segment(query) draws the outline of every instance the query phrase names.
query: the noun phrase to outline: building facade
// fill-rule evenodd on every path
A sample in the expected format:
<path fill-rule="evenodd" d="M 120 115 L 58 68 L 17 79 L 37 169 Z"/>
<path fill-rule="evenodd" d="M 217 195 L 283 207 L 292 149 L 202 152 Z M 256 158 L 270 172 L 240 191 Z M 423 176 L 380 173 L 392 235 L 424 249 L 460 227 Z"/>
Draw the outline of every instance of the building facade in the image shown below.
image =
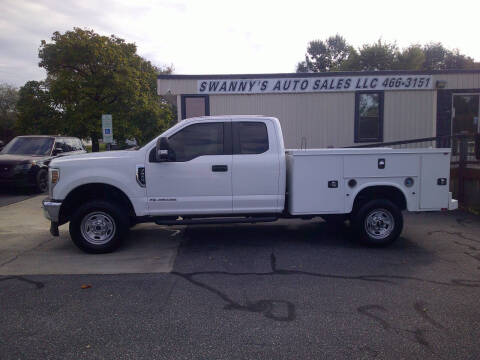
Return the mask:
<path fill-rule="evenodd" d="M 158 93 L 177 105 L 179 120 L 190 117 L 209 115 L 231 115 L 254 114 L 278 117 L 282 125 L 286 148 L 313 148 L 340 147 L 379 142 L 397 141 L 463 133 L 470 134 L 479 133 L 480 70 L 452 70 L 423 72 L 407 71 L 260 74 L 234 75 L 158 75 Z"/>

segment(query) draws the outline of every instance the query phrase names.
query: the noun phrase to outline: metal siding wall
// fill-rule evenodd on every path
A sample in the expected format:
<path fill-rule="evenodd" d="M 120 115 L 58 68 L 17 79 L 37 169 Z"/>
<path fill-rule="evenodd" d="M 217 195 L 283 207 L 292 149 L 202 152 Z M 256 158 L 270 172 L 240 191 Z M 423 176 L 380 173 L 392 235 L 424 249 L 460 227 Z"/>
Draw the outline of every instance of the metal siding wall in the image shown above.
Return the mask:
<path fill-rule="evenodd" d="M 480 73 L 473 73 L 469 74 L 441 74 L 433 76 L 433 85 L 435 87 L 436 81 L 440 80 L 447 81 L 445 89 L 469 89 L 480 88 Z"/>
<path fill-rule="evenodd" d="M 412 139 L 435 136 L 436 130 L 436 91 L 385 91 L 384 116 L 384 142 Z M 417 143 L 412 147 L 418 147 Z"/>
<path fill-rule="evenodd" d="M 167 94 L 168 91 L 175 95 L 182 94 L 197 94 L 197 80 L 178 80 L 174 79 L 170 80 L 166 79 L 157 79 L 157 94 L 162 95 Z"/>
<path fill-rule="evenodd" d="M 338 147 L 352 145 L 354 134 L 354 100 L 355 96 L 353 92 L 347 93 L 299 94 L 270 94 L 248 95 L 210 95 L 210 107 L 211 115 L 245 115 L 254 114 L 278 117 L 282 126 L 286 148 L 300 148 L 302 144 L 302 137 L 306 138 L 307 148 L 322 148 L 330 146 Z"/>

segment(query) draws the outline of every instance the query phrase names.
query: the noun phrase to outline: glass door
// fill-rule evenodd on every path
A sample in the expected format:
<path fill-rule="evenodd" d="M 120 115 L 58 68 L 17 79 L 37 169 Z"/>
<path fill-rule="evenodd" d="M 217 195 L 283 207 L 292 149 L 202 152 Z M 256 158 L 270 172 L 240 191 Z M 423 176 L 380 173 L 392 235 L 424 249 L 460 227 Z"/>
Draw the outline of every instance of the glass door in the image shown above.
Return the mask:
<path fill-rule="evenodd" d="M 479 100 L 480 94 L 454 94 L 453 97 L 452 126 L 452 135 L 463 134 L 473 135 L 479 132 L 479 126 L 478 122 L 479 116 Z"/>
<path fill-rule="evenodd" d="M 453 97 L 452 120 L 452 135 L 458 135 L 460 134 L 468 136 L 467 142 L 468 150 L 468 154 L 473 153 L 475 144 L 473 135 L 479 133 L 479 119 L 480 111 L 479 106 L 480 94 L 454 94 Z M 457 139 L 453 139 L 452 146 L 452 155 L 457 155 L 459 152 L 460 141 Z"/>

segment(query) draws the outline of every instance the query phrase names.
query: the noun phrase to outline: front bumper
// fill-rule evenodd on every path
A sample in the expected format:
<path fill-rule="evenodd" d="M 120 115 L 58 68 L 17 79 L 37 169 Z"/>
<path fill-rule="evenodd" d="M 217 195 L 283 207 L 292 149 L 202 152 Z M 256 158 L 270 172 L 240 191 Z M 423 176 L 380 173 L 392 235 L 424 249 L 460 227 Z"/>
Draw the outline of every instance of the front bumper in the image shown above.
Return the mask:
<path fill-rule="evenodd" d="M 61 201 L 54 200 L 47 198 L 42 201 L 42 206 L 44 214 L 45 217 L 52 222 L 58 224 L 59 220 L 59 214 L 62 203 Z"/>

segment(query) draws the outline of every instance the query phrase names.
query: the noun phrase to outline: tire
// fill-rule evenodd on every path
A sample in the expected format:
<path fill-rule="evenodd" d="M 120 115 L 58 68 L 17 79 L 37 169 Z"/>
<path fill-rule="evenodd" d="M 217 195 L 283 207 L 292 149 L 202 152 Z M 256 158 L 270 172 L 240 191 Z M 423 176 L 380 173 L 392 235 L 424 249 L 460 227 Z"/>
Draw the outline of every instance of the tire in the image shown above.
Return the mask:
<path fill-rule="evenodd" d="M 353 226 L 354 234 L 360 236 L 360 241 L 366 245 L 379 246 L 385 246 L 394 242 L 400 236 L 403 226 L 403 217 L 401 211 L 397 205 L 386 199 L 380 199 L 376 200 L 371 200 L 363 204 L 353 216 Z"/>
<path fill-rule="evenodd" d="M 48 188 L 48 171 L 45 169 L 41 169 L 37 172 L 36 177 L 36 190 L 41 193 L 43 193 L 47 192 Z"/>
<path fill-rule="evenodd" d="M 117 249 L 128 234 L 130 222 L 126 211 L 118 204 L 101 200 L 94 200 L 84 204 L 77 209 L 72 216 L 69 226 L 70 235 L 74 243 L 82 250 L 86 252 L 98 254 L 111 252 Z"/>

